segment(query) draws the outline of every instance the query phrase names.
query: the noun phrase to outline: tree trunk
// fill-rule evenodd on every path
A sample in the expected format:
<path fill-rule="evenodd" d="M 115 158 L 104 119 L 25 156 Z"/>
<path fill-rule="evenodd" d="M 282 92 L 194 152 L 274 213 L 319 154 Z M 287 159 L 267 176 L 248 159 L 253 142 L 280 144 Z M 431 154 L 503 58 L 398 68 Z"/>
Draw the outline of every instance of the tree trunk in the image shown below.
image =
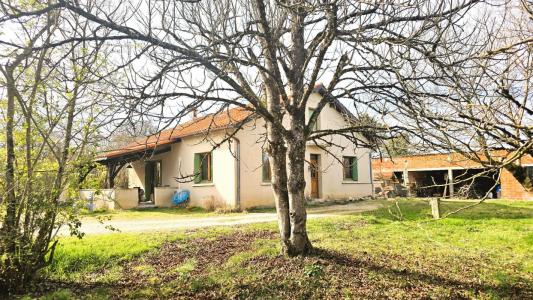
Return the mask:
<path fill-rule="evenodd" d="M 267 121 L 267 129 L 268 151 L 270 160 L 271 176 L 271 182 L 276 206 L 282 251 L 285 255 L 289 254 L 290 244 L 290 229 L 289 204 L 287 185 L 287 173 L 286 169 L 287 163 L 287 151 L 283 135 L 282 128 L 278 127 L 282 124 L 277 124 Z M 266 85 L 267 99 L 267 109 L 279 120 L 283 119 L 280 107 L 280 95 L 276 87 L 275 82 L 269 81 L 270 85 Z"/>
<path fill-rule="evenodd" d="M 289 202 L 287 186 L 287 174 L 286 170 L 287 160 L 287 151 L 282 137 L 273 129 L 271 123 L 267 129 L 269 144 L 269 152 L 271 172 L 271 180 L 277 212 L 279 229 L 282 248 L 282 253 L 288 256 L 290 247 L 290 239 L 291 227 L 289 213 Z"/>
<path fill-rule="evenodd" d="M 57 214 L 57 209 L 59 206 L 61 194 L 63 192 L 66 169 L 70 151 L 70 146 L 72 139 L 73 123 L 76 110 L 77 99 L 79 95 L 79 83 L 75 81 L 75 85 L 72 91 L 72 98 L 68 101 L 66 125 L 64 135 L 63 146 L 60 158 L 58 161 L 58 168 L 52 188 L 51 198 L 53 207 L 46 213 L 45 218 L 46 221 L 42 224 L 36 239 L 35 244 L 40 246 L 40 248 L 48 250 L 47 246 L 51 241 L 54 227 L 56 222 Z"/>
<path fill-rule="evenodd" d="M 308 238 L 306 228 L 306 220 L 305 197 L 304 192 L 306 183 L 304 175 L 305 161 L 305 138 L 301 141 L 288 143 L 288 152 L 284 141 L 271 126 L 268 126 L 269 152 L 272 175 L 272 187 L 274 194 L 278 218 L 278 222 L 282 246 L 282 254 L 292 256 L 308 254 L 312 250 L 312 246 Z M 287 161 L 287 152 L 290 159 Z"/>
<path fill-rule="evenodd" d="M 15 88 L 13 78 L 13 70 L 9 65 L 5 71 L 5 75 L 7 83 L 7 92 L 6 135 L 6 179 L 5 179 L 7 199 L 7 208 L 4 226 L 3 230 L 5 235 L 6 247 L 10 252 L 14 250 L 16 237 L 16 213 L 17 201 L 15 193 L 14 166 L 15 157 L 14 140 L 13 132 L 14 130 L 15 104 Z"/>
<path fill-rule="evenodd" d="M 304 116 L 295 116 L 291 121 L 291 140 L 287 142 L 288 146 L 288 155 L 290 158 L 288 164 L 288 192 L 291 230 L 290 237 L 290 244 L 289 255 L 302 255 L 307 254 L 312 250 L 312 246 L 307 236 L 306 223 L 307 218 L 305 204 L 305 195 L 304 193 L 306 184 L 305 179 L 305 159 L 306 141 L 304 133 L 304 129 L 305 123 Z"/>

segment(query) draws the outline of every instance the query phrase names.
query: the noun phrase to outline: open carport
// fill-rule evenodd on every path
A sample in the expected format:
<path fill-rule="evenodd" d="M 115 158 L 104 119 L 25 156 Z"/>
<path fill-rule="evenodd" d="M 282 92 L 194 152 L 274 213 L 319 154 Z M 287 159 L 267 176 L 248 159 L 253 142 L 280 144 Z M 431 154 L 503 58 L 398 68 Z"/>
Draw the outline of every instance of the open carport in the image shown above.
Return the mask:
<path fill-rule="evenodd" d="M 381 191 L 396 191 L 400 187 L 405 190 L 408 196 L 425 197 L 439 197 L 480 198 L 485 196 L 494 198 L 533 200 L 533 193 L 529 190 L 507 169 L 495 170 L 489 170 L 457 153 L 443 154 L 412 155 L 394 158 L 374 159 L 372 164 L 375 185 L 380 186 Z M 533 170 L 533 158 L 528 155 L 516 163 L 527 171 Z"/>
<path fill-rule="evenodd" d="M 424 170 L 415 170 L 407 171 L 408 175 L 408 184 L 412 196 L 423 197 L 450 197 L 473 198 L 480 198 L 486 195 L 490 198 L 497 198 L 498 178 L 496 172 L 483 169 L 456 169 Z"/>

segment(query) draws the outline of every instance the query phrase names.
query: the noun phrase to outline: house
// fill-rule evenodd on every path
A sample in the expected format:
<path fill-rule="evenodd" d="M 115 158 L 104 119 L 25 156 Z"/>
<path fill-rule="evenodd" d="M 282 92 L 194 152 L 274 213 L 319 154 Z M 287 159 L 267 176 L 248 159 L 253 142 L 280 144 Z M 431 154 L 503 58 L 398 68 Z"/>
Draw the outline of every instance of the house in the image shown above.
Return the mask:
<path fill-rule="evenodd" d="M 525 181 L 530 183 L 525 185 L 512 171 L 504 168 L 499 172 L 490 170 L 458 153 L 448 153 L 446 154 L 427 154 L 400 156 L 395 158 L 373 159 L 372 165 L 377 194 L 385 194 L 389 193 L 396 194 L 404 187 L 405 192 L 411 196 L 426 197 L 460 197 L 479 198 L 487 195 L 491 198 L 533 200 L 533 191 L 529 185 L 533 180 L 533 157 L 526 155 L 516 163 L 521 167 Z M 492 152 L 492 157 L 506 156 L 509 152 Z"/>
<path fill-rule="evenodd" d="M 113 187 L 113 178 L 121 168 L 126 167 L 128 174 L 128 189 L 115 189 L 107 191 L 116 204 L 124 208 L 136 207 L 140 203 L 149 202 L 158 207 L 171 207 L 171 197 L 179 189 L 187 189 L 190 193 L 189 205 L 203 207 L 221 207 L 242 209 L 261 206 L 274 206 L 273 193 L 271 189 L 269 159 L 263 150 L 265 142 L 265 122 L 243 107 L 235 107 L 219 113 L 200 117 L 155 135 L 138 139 L 125 147 L 104 153 L 98 158 L 98 162 L 108 167 L 108 187 Z M 370 149 L 359 148 L 342 136 L 332 136 L 333 141 L 344 148 L 331 147 L 329 153 L 311 142 L 308 143 L 306 154 L 307 167 L 305 175 L 306 183 L 305 193 L 309 198 L 328 199 L 337 199 L 369 196 L 373 193 Z M 317 126 L 322 129 L 331 129 L 345 127 L 348 117 L 353 117 L 339 101 L 327 105 L 320 114 Z M 308 115 L 321 99 L 320 85 L 311 96 L 308 102 Z M 242 127 L 235 134 L 236 127 Z M 213 145 L 220 143 L 214 150 Z"/>

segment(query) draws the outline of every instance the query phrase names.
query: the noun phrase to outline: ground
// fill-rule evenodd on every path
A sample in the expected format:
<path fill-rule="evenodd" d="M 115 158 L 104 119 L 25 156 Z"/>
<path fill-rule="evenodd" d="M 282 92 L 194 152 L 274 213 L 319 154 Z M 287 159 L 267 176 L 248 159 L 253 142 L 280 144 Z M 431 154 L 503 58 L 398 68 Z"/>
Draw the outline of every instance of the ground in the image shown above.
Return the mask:
<path fill-rule="evenodd" d="M 25 296 L 49 299 L 116 299 L 133 298 L 137 299 L 168 298 L 176 299 L 269 298 L 281 299 L 336 298 L 368 298 L 425 299 L 430 298 L 533 299 L 533 203 L 497 201 L 480 205 L 443 220 L 432 221 L 429 206 L 424 200 L 405 199 L 397 201 L 382 201 L 383 207 L 373 211 L 338 214 L 309 220 L 309 235 L 316 249 L 314 255 L 307 257 L 288 258 L 280 256 L 275 222 L 243 225 L 203 228 L 192 231 L 176 231 L 141 233 L 123 233 L 89 236 L 81 240 L 62 238 L 54 263 L 44 271 L 33 293 Z M 443 210 L 450 211 L 466 204 L 458 202 L 443 203 Z"/>
<path fill-rule="evenodd" d="M 164 231 L 182 229 L 191 229 L 218 226 L 232 226 L 256 223 L 275 222 L 277 219 L 275 209 L 258 209 L 243 213 L 230 213 L 218 214 L 214 212 L 207 212 L 198 208 L 189 209 L 181 208 L 165 208 L 161 209 L 135 210 L 103 212 L 95 214 L 90 214 L 83 217 L 81 231 L 87 235 L 111 233 L 114 231 L 127 232 L 137 232 Z M 310 207 L 308 210 L 308 218 L 311 219 L 335 216 L 347 212 L 352 213 L 375 210 L 382 204 L 378 201 L 365 201 L 338 205 L 334 205 L 318 207 Z M 68 235 L 68 228 L 63 228 L 61 235 Z"/>

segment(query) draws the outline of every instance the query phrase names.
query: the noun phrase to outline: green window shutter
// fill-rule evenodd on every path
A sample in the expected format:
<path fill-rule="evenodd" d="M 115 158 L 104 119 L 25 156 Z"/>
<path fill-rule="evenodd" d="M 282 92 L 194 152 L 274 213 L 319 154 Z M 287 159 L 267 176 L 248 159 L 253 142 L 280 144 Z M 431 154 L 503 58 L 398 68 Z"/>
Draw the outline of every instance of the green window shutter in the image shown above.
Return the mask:
<path fill-rule="evenodd" d="M 199 183 L 202 181 L 201 168 L 202 159 L 202 155 L 198 153 L 197 153 L 195 154 L 194 155 L 194 183 Z"/>
<path fill-rule="evenodd" d="M 355 156 L 352 160 L 351 170 L 352 172 L 352 178 L 354 181 L 358 181 L 358 161 L 356 157 Z"/>
<path fill-rule="evenodd" d="M 315 110 L 314 108 L 308 108 L 308 113 L 307 122 L 309 122 L 311 117 Z M 312 130 L 318 130 L 318 117 L 312 125 L 312 127 L 311 125 Z"/>

